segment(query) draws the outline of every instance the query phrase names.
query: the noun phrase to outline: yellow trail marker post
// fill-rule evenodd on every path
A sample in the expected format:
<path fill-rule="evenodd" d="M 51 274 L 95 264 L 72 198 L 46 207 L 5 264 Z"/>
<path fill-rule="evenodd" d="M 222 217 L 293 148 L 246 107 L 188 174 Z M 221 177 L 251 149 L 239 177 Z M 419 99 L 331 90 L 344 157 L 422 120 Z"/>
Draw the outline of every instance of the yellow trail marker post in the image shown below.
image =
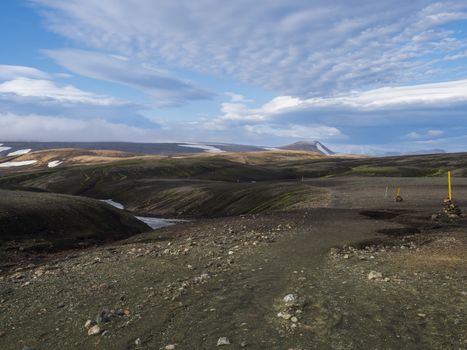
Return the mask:
<path fill-rule="evenodd" d="M 452 200 L 452 184 L 451 175 L 451 171 L 448 171 L 448 198 L 451 202 Z"/>
<path fill-rule="evenodd" d="M 398 187 L 396 193 L 396 202 L 402 202 L 403 200 L 403 198 L 401 196 L 401 191 L 400 187 Z"/>

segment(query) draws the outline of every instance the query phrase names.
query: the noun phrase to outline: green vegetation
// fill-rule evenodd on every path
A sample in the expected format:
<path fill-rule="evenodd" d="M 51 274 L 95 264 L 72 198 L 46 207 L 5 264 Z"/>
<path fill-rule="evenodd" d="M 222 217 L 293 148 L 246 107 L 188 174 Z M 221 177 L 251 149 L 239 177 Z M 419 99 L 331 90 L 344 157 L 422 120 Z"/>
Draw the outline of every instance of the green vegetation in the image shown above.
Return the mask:
<path fill-rule="evenodd" d="M 183 157 L 156 158 L 152 157 L 121 158 L 103 163 L 95 163 L 17 173 L 11 173 L 0 178 L 0 188 L 70 194 L 103 199 L 111 198 L 124 204 L 130 210 L 138 214 L 189 217 L 225 216 L 288 209 L 310 201 L 314 202 L 325 199 L 324 193 L 297 181 L 302 178 L 357 176 L 424 177 L 443 176 L 448 169 L 452 169 L 455 176 L 464 176 L 467 172 L 467 158 L 462 154 L 451 154 L 374 158 L 316 157 L 301 153 L 258 152 L 211 155 L 202 154 Z"/>
<path fill-rule="evenodd" d="M 353 172 L 361 174 L 375 174 L 381 175 L 379 174 L 389 175 L 396 174 L 400 171 L 397 167 L 383 166 L 372 166 L 363 165 L 352 168 Z"/>

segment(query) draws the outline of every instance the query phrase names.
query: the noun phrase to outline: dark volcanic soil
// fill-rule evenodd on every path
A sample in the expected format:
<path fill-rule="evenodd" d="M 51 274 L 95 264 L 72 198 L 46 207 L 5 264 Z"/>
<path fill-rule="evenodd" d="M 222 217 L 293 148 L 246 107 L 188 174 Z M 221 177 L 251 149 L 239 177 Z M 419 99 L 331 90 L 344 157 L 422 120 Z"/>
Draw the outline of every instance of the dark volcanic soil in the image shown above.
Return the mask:
<path fill-rule="evenodd" d="M 220 338 L 226 337 L 231 345 L 220 345 L 227 349 L 467 349 L 467 297 L 466 220 L 462 218 L 451 222 L 432 222 L 429 215 L 441 208 L 444 193 L 441 179 L 396 179 L 387 198 L 384 191 L 390 179 L 377 178 L 312 180 L 309 184 L 325 189 L 333 200 L 321 208 L 306 208 L 277 213 L 200 220 L 134 236 L 124 241 L 91 249 L 68 252 L 31 265 L 26 260 L 14 270 L 5 271 L 0 278 L 0 349 L 21 349 L 25 346 L 43 349 L 214 349 Z M 395 204 L 391 192 L 395 186 L 403 188 L 404 203 Z M 467 181 L 459 180 L 456 188 L 459 198 L 465 195 Z"/>

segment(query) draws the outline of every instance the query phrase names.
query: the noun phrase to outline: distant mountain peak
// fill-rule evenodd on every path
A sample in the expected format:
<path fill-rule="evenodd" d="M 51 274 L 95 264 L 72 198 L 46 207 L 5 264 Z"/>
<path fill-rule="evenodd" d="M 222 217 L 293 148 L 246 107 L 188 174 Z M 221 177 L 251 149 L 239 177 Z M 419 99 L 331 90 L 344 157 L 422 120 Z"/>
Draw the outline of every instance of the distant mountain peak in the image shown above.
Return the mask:
<path fill-rule="evenodd" d="M 331 155 L 335 154 L 335 153 L 319 141 L 315 140 L 311 141 L 299 141 L 285 146 L 279 147 L 279 149 L 288 150 L 297 150 L 315 152 L 320 153 L 326 155 Z"/>

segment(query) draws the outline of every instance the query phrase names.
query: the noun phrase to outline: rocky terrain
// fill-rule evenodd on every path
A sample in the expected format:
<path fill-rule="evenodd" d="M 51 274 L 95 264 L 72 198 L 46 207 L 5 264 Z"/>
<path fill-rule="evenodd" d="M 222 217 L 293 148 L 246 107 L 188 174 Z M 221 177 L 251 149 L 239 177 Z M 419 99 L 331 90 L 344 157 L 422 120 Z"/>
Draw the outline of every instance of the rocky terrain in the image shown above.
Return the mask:
<path fill-rule="evenodd" d="M 0 276 L 0 344 L 2 349 L 238 349 L 467 349 L 467 292 L 466 219 L 463 215 L 442 219 L 432 216 L 443 209 L 446 187 L 444 177 L 416 177 L 354 176 L 322 177 L 288 180 L 281 178 L 285 164 L 278 165 L 278 170 L 269 172 L 257 164 L 239 165 L 247 182 L 254 189 L 270 191 L 274 184 L 286 194 L 301 189 L 300 200 L 285 206 L 239 211 L 226 217 L 222 209 L 210 218 L 201 211 L 191 211 L 190 221 L 102 244 L 47 253 L 19 250 L 17 260 L 2 269 Z M 0 181 L 4 188 L 32 189 L 120 199 L 130 211 L 158 213 L 162 209 L 149 200 L 162 190 L 165 163 L 150 164 L 145 161 L 144 166 L 113 163 L 114 167 L 92 168 L 68 169 L 8 175 Z M 190 179 L 179 178 L 180 187 L 199 180 L 206 186 L 218 186 L 218 202 L 238 184 L 234 179 L 241 170 L 234 167 L 213 173 L 217 161 L 209 157 L 193 165 L 193 159 L 171 163 L 177 171 L 189 169 Z M 454 180 L 456 202 L 462 210 L 467 207 L 467 180 L 457 176 Z M 125 196 L 122 188 L 135 186 L 138 196 Z M 311 169 L 312 159 L 288 166 Z M 396 203 L 394 199 L 396 187 L 402 188 L 403 202 Z M 234 195 L 233 202 L 244 208 L 258 196 L 241 203 Z M 93 174 L 95 181 L 85 183 L 78 181 Z M 176 187 L 176 174 L 167 183 Z M 423 160 L 431 169 L 433 158 Z M 412 160 L 394 159 L 398 165 Z"/>

